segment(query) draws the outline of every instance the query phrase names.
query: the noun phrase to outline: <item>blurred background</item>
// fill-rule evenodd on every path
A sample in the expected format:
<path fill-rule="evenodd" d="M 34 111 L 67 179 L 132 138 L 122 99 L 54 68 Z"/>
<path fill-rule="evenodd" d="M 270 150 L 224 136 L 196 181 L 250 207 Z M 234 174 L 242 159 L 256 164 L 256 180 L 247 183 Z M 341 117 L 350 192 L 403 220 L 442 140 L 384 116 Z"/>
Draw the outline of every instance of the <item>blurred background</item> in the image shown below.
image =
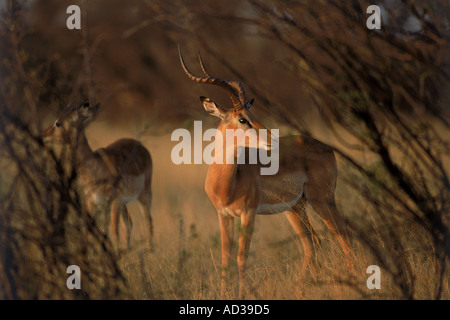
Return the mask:
<path fill-rule="evenodd" d="M 199 51 L 208 70 L 215 77 L 243 82 L 248 96 L 256 98 L 251 112 L 268 128 L 279 128 L 283 135 L 299 133 L 312 136 L 335 147 L 339 171 L 337 193 L 339 207 L 345 216 L 358 264 L 354 273 L 345 268 L 337 247 L 313 211 L 309 210 L 315 227 L 326 240 L 308 277 L 300 274 L 301 249 L 283 216 L 258 217 L 250 252 L 249 273 L 254 284 L 250 298 L 277 299 L 344 299 L 348 298 L 449 299 L 449 289 L 450 103 L 450 4 L 446 1 L 378 0 L 382 15 L 381 30 L 368 30 L 366 26 L 368 1 L 279 1 L 275 0 L 251 1 L 105 1 L 7 0 L 0 2 L 0 297 L 4 299 L 47 298 L 215 299 L 219 297 L 220 269 L 220 240 L 216 212 L 203 191 L 207 165 L 173 165 L 169 159 L 173 144 L 169 135 L 177 128 L 192 129 L 193 121 L 202 119 L 204 130 L 218 125 L 217 120 L 204 112 L 198 97 L 205 94 L 226 108 L 231 106 L 228 96 L 220 88 L 196 84 L 187 78 L 179 63 L 178 44 L 191 71 L 201 75 L 197 55 Z M 154 157 L 153 205 L 156 251 L 151 254 L 141 239 L 147 237 L 139 222 L 134 224 L 132 250 L 119 256 L 113 253 L 104 231 L 92 221 L 84 221 L 82 201 L 60 159 L 44 148 L 38 136 L 70 102 L 86 99 L 102 103 L 98 116 L 86 131 L 92 149 L 103 147 L 123 136 L 141 140 Z M 77 263 L 87 276 L 81 291 L 73 292 L 65 287 L 65 266 Z M 382 290 L 367 290 L 365 268 L 373 263 L 382 269 Z M 75 4 L 81 7 L 81 30 L 68 30 L 66 7 Z M 136 221 L 142 219 L 132 204 L 130 211 Z"/>

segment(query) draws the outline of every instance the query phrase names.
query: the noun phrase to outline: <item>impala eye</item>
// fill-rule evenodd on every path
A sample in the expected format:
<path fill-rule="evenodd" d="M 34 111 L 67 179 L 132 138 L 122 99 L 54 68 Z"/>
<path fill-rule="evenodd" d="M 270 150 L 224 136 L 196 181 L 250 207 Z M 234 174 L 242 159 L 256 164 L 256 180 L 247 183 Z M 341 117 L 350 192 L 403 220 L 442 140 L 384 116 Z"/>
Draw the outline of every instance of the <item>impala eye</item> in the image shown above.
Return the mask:
<path fill-rule="evenodd" d="M 61 127 L 61 121 L 60 123 L 57 119 L 57 122 L 56 120 L 54 124 L 55 126 L 56 127 Z"/>
<path fill-rule="evenodd" d="M 244 118 L 240 118 L 238 121 L 242 124 L 245 124 L 249 122 Z"/>

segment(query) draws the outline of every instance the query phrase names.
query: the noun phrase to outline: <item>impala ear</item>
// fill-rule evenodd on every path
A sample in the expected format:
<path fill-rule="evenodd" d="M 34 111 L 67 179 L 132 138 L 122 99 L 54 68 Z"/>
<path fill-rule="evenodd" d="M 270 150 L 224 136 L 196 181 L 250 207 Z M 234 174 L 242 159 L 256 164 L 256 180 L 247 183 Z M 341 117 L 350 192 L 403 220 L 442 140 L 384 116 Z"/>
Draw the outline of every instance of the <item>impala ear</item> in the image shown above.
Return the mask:
<path fill-rule="evenodd" d="M 212 115 L 218 117 L 222 119 L 225 117 L 226 111 L 227 110 L 225 110 L 219 106 L 209 98 L 207 97 L 201 96 L 200 99 L 201 100 L 206 111 Z"/>
<path fill-rule="evenodd" d="M 80 118 L 82 119 L 79 119 L 86 123 L 88 121 L 92 120 L 93 118 L 96 114 L 99 108 L 100 104 L 101 103 L 98 103 L 93 106 L 90 105 L 88 101 L 84 101 L 76 111 L 72 117 L 72 121 L 78 121 L 79 117 Z"/>
<path fill-rule="evenodd" d="M 246 103 L 246 109 L 249 110 L 250 110 L 251 107 L 254 102 L 254 98 L 251 99 L 251 100 Z"/>

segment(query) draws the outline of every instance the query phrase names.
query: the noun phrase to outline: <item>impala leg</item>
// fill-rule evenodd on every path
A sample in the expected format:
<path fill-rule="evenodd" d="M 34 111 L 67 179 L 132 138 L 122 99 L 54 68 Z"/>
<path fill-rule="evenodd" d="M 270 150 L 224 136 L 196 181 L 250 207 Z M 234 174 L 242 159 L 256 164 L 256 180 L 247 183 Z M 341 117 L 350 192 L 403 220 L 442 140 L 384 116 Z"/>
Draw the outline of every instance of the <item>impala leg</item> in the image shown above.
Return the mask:
<path fill-rule="evenodd" d="M 320 244 L 320 241 L 317 235 L 313 229 L 308 218 L 306 210 L 306 204 L 307 206 L 306 198 L 303 196 L 297 204 L 293 208 L 293 210 L 285 212 L 287 218 L 301 242 L 304 250 L 304 257 L 302 267 L 302 272 L 305 272 L 315 253 L 314 240 L 318 244 Z"/>
<path fill-rule="evenodd" d="M 151 215 L 151 193 L 146 193 L 140 197 L 139 201 L 141 205 L 141 211 L 143 215 L 147 221 L 148 234 L 149 240 L 149 247 L 152 252 L 154 248 L 153 243 L 153 232 L 154 234 L 153 221 Z"/>
<path fill-rule="evenodd" d="M 328 217 L 324 218 L 324 222 L 337 239 L 345 255 L 346 259 L 347 266 L 349 269 L 353 269 L 353 265 L 351 259 L 351 250 L 346 232 L 343 218 L 334 205 L 328 208 L 324 208 L 324 212 L 328 212 L 329 213 Z"/>
<path fill-rule="evenodd" d="M 237 260 L 239 276 L 239 296 L 241 299 L 244 298 L 246 289 L 246 279 L 245 272 L 246 262 L 248 255 L 251 239 L 253 233 L 255 220 L 255 212 L 249 213 L 243 213 L 241 216 L 241 226 L 239 240 L 239 247 Z"/>
<path fill-rule="evenodd" d="M 233 244 L 234 218 L 223 215 L 219 213 L 219 222 L 221 235 L 222 255 L 222 268 L 221 291 L 221 297 L 224 298 L 227 291 L 227 287 L 226 287 L 229 268 L 230 257 Z"/>
<path fill-rule="evenodd" d="M 353 265 L 351 259 L 351 254 L 352 252 L 350 247 L 346 230 L 345 222 L 342 215 L 338 210 L 336 206 L 334 196 L 334 192 L 330 191 L 323 194 L 322 192 L 320 198 L 318 194 L 313 194 L 308 198 L 310 201 L 313 208 L 321 217 L 326 225 L 336 238 L 338 241 L 346 258 L 347 267 L 351 270 L 353 269 Z"/>
<path fill-rule="evenodd" d="M 119 252 L 119 247 L 118 234 L 119 228 L 118 230 L 120 214 L 120 209 L 121 205 L 119 200 L 113 200 L 111 204 L 111 217 L 110 234 L 113 244 L 116 250 L 116 252 Z"/>
<path fill-rule="evenodd" d="M 132 225 L 132 221 L 126 206 L 127 205 L 123 204 L 120 207 L 120 216 L 123 223 L 124 229 L 124 233 L 122 234 L 126 235 L 127 251 L 130 247 L 131 237 Z"/>

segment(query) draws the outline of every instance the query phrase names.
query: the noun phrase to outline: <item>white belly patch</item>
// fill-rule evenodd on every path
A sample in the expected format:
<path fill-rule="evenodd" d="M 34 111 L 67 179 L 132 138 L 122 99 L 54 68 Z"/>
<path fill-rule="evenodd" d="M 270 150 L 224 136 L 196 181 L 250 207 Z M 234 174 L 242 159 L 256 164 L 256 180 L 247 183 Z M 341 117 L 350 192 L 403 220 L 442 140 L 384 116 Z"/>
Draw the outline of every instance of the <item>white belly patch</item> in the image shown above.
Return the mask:
<path fill-rule="evenodd" d="M 240 217 L 242 210 L 238 209 L 233 210 L 229 208 L 224 208 L 220 210 L 219 209 L 218 213 L 224 216 L 235 217 L 235 218 Z"/>
<path fill-rule="evenodd" d="M 119 200 L 121 204 L 126 204 L 137 199 L 140 195 L 144 189 L 145 183 L 145 176 L 143 173 L 142 175 L 135 177 L 124 176 L 120 184 L 116 189 L 112 188 L 112 184 L 102 184 L 91 186 L 85 182 L 85 196 L 88 201 L 92 207 L 100 208 L 104 208 L 108 205 L 110 201 Z"/>
<path fill-rule="evenodd" d="M 130 177 L 124 176 L 123 179 L 124 183 L 123 184 L 123 191 L 120 197 L 122 203 L 127 203 L 136 200 L 138 197 L 142 192 L 144 188 L 145 180 L 145 175 L 143 174 L 137 177 Z"/>
<path fill-rule="evenodd" d="M 260 205 L 257 209 L 256 214 L 268 215 L 281 213 L 285 211 L 289 210 L 299 201 L 303 194 L 303 192 L 301 192 L 296 198 L 291 201 L 287 202 L 283 202 L 271 204 L 260 204 Z"/>
<path fill-rule="evenodd" d="M 302 172 L 291 174 L 264 180 L 262 186 L 262 200 L 256 212 L 258 214 L 267 215 L 281 213 L 288 210 L 291 210 L 294 205 L 301 199 L 304 191 L 304 186 L 307 180 L 307 176 Z"/>
<path fill-rule="evenodd" d="M 89 202 L 92 204 L 90 205 L 98 209 L 103 208 L 108 204 L 109 199 L 110 198 L 106 197 L 100 193 L 93 193 L 89 198 Z"/>

